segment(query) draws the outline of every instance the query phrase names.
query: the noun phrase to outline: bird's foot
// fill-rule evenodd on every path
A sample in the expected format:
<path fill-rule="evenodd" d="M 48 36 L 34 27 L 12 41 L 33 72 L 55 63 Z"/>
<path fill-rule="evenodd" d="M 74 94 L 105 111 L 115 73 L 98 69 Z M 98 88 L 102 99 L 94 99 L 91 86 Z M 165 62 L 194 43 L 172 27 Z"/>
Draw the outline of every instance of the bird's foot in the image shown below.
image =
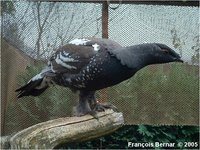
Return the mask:
<path fill-rule="evenodd" d="M 80 117 L 85 115 L 88 114 L 89 110 L 80 109 L 80 108 L 76 106 L 76 107 L 73 108 L 73 116 L 75 116 Z"/>
<path fill-rule="evenodd" d="M 92 116 L 98 120 L 98 117 L 97 112 L 102 112 L 106 110 L 107 109 L 112 109 L 117 112 L 118 112 L 118 111 L 117 107 L 109 103 L 97 103 L 90 109 L 83 109 L 83 108 L 78 106 L 73 109 L 73 116 L 77 116 L 80 117 L 85 115 L 89 115 L 88 114 Z"/>
<path fill-rule="evenodd" d="M 96 111 L 94 111 L 90 109 L 83 109 L 77 106 L 78 107 L 74 107 L 73 110 L 73 116 L 82 117 L 80 116 L 88 115 L 88 114 L 92 116 L 97 119 L 98 119 Z"/>
<path fill-rule="evenodd" d="M 112 109 L 117 112 L 118 112 L 118 111 L 117 107 L 112 104 L 108 103 L 96 103 L 94 107 L 93 105 L 92 111 L 99 112 L 105 111 L 107 109 Z"/>

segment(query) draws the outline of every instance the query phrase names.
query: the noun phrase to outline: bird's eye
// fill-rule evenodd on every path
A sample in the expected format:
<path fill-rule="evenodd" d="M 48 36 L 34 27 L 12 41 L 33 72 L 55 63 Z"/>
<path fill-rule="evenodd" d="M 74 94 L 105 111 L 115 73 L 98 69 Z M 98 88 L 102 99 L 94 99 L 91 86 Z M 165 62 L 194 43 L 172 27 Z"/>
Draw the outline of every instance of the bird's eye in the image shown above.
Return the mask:
<path fill-rule="evenodd" d="M 162 49 L 162 50 L 165 54 L 169 54 L 169 51 L 165 49 Z"/>

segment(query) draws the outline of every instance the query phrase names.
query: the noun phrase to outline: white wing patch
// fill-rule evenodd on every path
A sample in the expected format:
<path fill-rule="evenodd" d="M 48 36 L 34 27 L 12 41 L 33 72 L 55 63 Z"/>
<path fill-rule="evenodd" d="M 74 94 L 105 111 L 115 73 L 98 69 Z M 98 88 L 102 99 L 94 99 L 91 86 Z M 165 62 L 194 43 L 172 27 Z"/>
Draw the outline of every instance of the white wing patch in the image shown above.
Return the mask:
<path fill-rule="evenodd" d="M 74 66 L 69 65 L 62 61 L 59 57 L 59 56 L 58 54 L 55 60 L 57 64 L 59 64 L 64 67 L 68 69 L 78 69 Z"/>
<path fill-rule="evenodd" d="M 69 56 L 69 53 L 68 53 L 64 51 L 63 50 L 63 54 L 67 57 Z"/>
<path fill-rule="evenodd" d="M 61 60 L 65 62 L 75 62 L 79 61 L 72 58 L 69 56 L 68 55 L 70 54 L 65 52 L 64 56 L 65 55 L 64 57 L 60 51 L 60 54 L 59 55 Z M 66 54 L 67 54 L 67 55 L 66 56 Z"/>
<path fill-rule="evenodd" d="M 71 41 L 70 40 L 69 44 L 82 45 L 87 45 L 85 44 L 91 40 L 85 39 L 75 39 Z"/>
<path fill-rule="evenodd" d="M 98 51 L 100 49 L 100 45 L 99 45 L 96 43 L 92 45 L 94 49 L 94 51 Z"/>
<path fill-rule="evenodd" d="M 50 71 L 51 69 L 49 66 L 45 68 L 40 72 L 40 73 L 36 75 L 32 78 L 31 79 L 29 82 L 31 81 L 35 81 L 43 78 L 45 76 L 41 74 L 45 74 L 43 73 Z"/>
<path fill-rule="evenodd" d="M 90 42 L 90 40 L 86 39 L 82 38 L 84 39 L 77 39 L 79 38 L 75 39 L 69 42 L 69 44 L 82 45 L 86 45 L 87 42 Z M 100 45 L 99 45 L 96 43 L 91 46 L 95 49 L 93 50 L 96 51 L 100 50 Z M 65 53 L 64 54 L 65 56 Z M 66 55 L 67 57 L 67 54 Z"/>
<path fill-rule="evenodd" d="M 29 80 L 28 84 L 30 81 L 35 81 L 39 79 L 42 79 L 43 78 L 40 72 L 39 74 L 38 74 L 35 76 L 30 80 Z"/>

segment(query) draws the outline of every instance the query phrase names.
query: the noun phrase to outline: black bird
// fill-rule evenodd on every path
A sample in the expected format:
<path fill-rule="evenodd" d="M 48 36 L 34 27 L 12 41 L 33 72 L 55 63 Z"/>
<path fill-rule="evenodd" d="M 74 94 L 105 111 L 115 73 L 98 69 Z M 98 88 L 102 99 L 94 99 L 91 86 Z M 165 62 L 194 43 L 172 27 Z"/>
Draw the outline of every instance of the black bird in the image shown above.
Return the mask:
<path fill-rule="evenodd" d="M 79 96 L 79 103 L 77 107 L 77 115 L 79 116 L 96 112 L 97 111 L 101 111 L 107 108 L 111 107 L 111 105 L 100 104 L 96 102 L 95 95 L 95 91 L 101 89 L 115 85 L 131 77 L 139 70 L 148 65 L 153 64 L 157 64 L 173 62 L 183 62 L 178 54 L 173 50 L 167 46 L 163 44 L 157 43 L 150 43 L 137 45 L 126 47 L 121 46 L 115 42 L 108 39 L 90 38 L 84 38 L 82 39 L 76 39 L 70 42 L 66 45 L 58 49 L 48 61 L 48 66 L 35 76 L 25 85 L 16 90 L 18 92 L 18 98 L 25 96 L 37 96 L 44 92 L 51 84 L 58 84 L 58 85 L 70 88 L 73 91 L 80 91 Z"/>

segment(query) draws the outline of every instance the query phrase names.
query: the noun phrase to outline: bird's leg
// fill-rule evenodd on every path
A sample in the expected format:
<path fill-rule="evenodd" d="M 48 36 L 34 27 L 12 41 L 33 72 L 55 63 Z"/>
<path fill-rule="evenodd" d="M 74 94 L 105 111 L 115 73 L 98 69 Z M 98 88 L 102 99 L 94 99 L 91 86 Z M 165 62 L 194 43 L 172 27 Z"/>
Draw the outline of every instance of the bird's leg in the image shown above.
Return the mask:
<path fill-rule="evenodd" d="M 93 113 L 94 112 L 98 112 L 105 111 L 107 109 L 113 109 L 114 111 L 118 111 L 116 106 L 113 105 L 109 103 L 101 103 L 97 102 L 96 98 L 95 97 L 95 92 L 92 93 L 92 91 L 90 97 L 88 100 L 90 107 Z"/>
<path fill-rule="evenodd" d="M 97 101 L 96 102 L 95 91 L 90 91 L 90 95 L 88 99 L 88 102 L 89 104 L 92 111 L 96 105 Z"/>
<path fill-rule="evenodd" d="M 80 91 L 79 98 L 79 103 L 74 113 L 75 116 L 82 116 L 88 114 L 89 114 L 95 117 L 96 118 L 98 118 L 96 114 L 96 112 L 106 111 L 104 110 L 108 109 L 112 109 L 116 111 L 117 109 L 114 105 L 107 103 L 98 103 L 95 97 L 95 91 Z"/>
<path fill-rule="evenodd" d="M 79 103 L 77 107 L 76 108 L 75 115 L 78 116 L 82 116 L 88 114 L 89 114 L 93 115 L 93 111 L 91 109 L 89 101 L 94 98 L 94 92 L 86 91 L 80 91 L 79 98 Z"/>
<path fill-rule="evenodd" d="M 114 111 L 118 111 L 117 107 L 112 104 L 105 102 L 107 103 L 99 103 L 97 102 L 94 106 L 92 110 L 92 111 L 96 112 L 97 110 L 98 112 L 105 111 L 107 109 L 113 109 Z"/>

